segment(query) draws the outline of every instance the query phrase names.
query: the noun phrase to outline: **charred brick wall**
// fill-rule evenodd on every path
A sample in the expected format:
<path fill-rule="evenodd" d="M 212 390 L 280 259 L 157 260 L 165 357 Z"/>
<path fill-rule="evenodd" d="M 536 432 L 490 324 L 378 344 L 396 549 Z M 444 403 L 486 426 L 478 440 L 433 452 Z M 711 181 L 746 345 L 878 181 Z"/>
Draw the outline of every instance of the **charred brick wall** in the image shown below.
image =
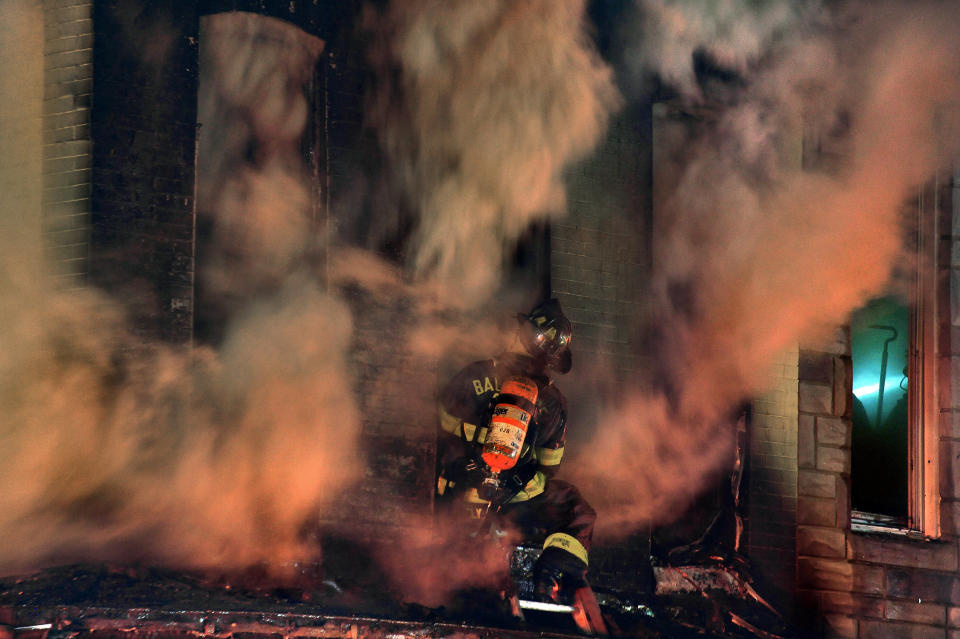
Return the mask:
<path fill-rule="evenodd" d="M 193 290 L 195 209 L 194 192 L 196 134 L 198 17 L 195 3 L 184 1 L 168 3 L 137 3 L 101 0 L 93 5 L 93 103 L 91 109 L 91 134 L 94 140 L 91 209 L 90 275 L 94 283 L 137 303 L 132 307 L 136 329 L 146 337 L 182 343 L 190 341 L 193 328 Z"/>
<path fill-rule="evenodd" d="M 955 180 L 940 188 L 933 186 L 925 196 L 939 204 L 940 227 L 937 268 L 938 305 L 937 390 L 940 463 L 939 495 L 941 499 L 939 538 L 919 539 L 891 533 L 868 534 L 851 528 L 850 483 L 852 432 L 851 412 L 852 374 L 849 331 L 841 330 L 831 346 L 821 351 L 802 351 L 800 359 L 798 454 L 797 563 L 799 598 L 804 608 L 818 613 L 808 616 L 818 636 L 869 639 L 909 637 L 960 637 L 960 592 L 957 503 L 960 486 L 957 458 L 960 436 L 956 411 L 960 402 L 951 380 L 958 358 L 954 352 L 956 304 L 960 272 L 956 264 Z"/>
<path fill-rule="evenodd" d="M 84 281 L 89 271 L 89 246 L 92 170 L 90 121 L 93 87 L 93 0 L 45 0 L 43 4 L 45 52 L 44 60 L 43 149 L 43 231 L 48 263 L 57 277 L 67 286 Z"/>
<path fill-rule="evenodd" d="M 348 522 L 351 536 L 382 536 L 385 527 L 409 525 L 411 516 L 429 515 L 433 505 L 437 421 L 433 396 L 439 381 L 434 366 L 405 347 L 405 338 L 414 327 L 410 303 L 402 294 L 381 296 L 349 287 L 339 291 L 348 301 L 353 313 L 354 327 L 351 361 L 362 424 L 359 443 L 366 454 L 363 477 L 340 502 L 331 523 Z M 374 248 L 387 262 L 399 258 L 395 250 L 370 239 L 370 229 L 391 213 L 372 205 L 382 158 L 380 148 L 364 117 L 366 94 L 372 73 L 368 59 L 369 33 L 358 27 L 360 2 L 328 3 L 326 25 L 319 31 L 326 44 L 317 72 L 318 103 L 325 116 L 317 119 L 318 175 L 322 204 L 318 226 L 338 242 Z"/>

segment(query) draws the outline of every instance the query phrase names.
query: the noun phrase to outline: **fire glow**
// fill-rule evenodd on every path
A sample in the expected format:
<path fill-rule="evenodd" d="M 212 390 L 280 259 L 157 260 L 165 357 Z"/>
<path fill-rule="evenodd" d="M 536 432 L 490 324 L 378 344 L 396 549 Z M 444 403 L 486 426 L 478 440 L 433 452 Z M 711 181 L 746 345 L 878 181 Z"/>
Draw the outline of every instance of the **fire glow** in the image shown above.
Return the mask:
<path fill-rule="evenodd" d="M 369 117 L 394 178 L 395 197 L 416 212 L 405 272 L 360 248 L 325 254 L 330 273 L 315 272 L 317 251 L 305 224 L 309 186 L 292 156 L 306 119 L 304 97 L 292 90 L 320 56 L 324 44 L 288 25 L 262 19 L 214 17 L 203 53 L 216 70 L 208 117 L 223 126 L 212 154 L 215 182 L 206 184 L 219 223 L 207 284 L 225 298 L 256 291 L 233 315 L 222 346 L 184 350 L 140 342 L 108 291 L 59 289 L 40 277 L 39 235 L 26 241 L 20 211 L 4 203 L 0 259 L 0 438 L 9 460 L 0 469 L 0 570 L 13 571 L 78 559 L 138 559 L 189 567 L 238 566 L 264 561 L 276 565 L 313 553 L 300 536 L 303 523 L 323 516 L 337 495 L 362 479 L 361 423 L 351 358 L 354 319 L 336 284 L 348 282 L 378 299 L 410 300 L 413 331 L 381 337 L 433 363 L 475 333 L 470 348 L 502 339 L 482 312 L 461 324 L 435 318 L 482 306 L 500 282 L 503 259 L 529 225 L 564 215 L 564 172 L 594 150 L 624 98 L 589 38 L 585 1 L 393 2 L 375 20 L 375 63 L 384 93 L 372 95 Z M 715 127 L 689 145 L 670 197 L 657 202 L 654 270 L 635 319 L 635 334 L 658 335 L 652 382 L 628 380 L 608 392 L 593 392 L 588 379 L 571 398 L 596 420 L 571 426 L 595 433 L 565 465 L 600 512 L 599 524 L 612 534 L 667 520 L 730 457 L 731 433 L 723 418 L 733 403 L 762 390 L 772 361 L 799 342 L 820 340 L 856 306 L 883 288 L 902 253 L 899 209 L 912 190 L 956 152 L 957 18 L 931 3 L 847 3 L 836 17 L 812 2 L 799 12 L 784 3 L 727 3 L 711 14 L 700 2 L 638 2 L 638 19 L 622 34 L 625 78 L 638 86 L 648 72 L 677 87 L 677 100 L 690 109 L 714 97 L 697 80 L 693 54 L 705 53 L 740 82 L 725 87 Z M 805 171 L 792 150 L 805 125 L 832 131 L 848 121 L 849 156 L 834 173 Z M 448 571 L 420 572 L 416 592 L 425 599 L 451 588 L 457 576 Z M 0 20 L 4 29 L 38 20 L 39 5 L 26 3 L 26 20 Z M 22 69 L 6 66 L 3 87 L 17 86 Z M 240 162 L 252 141 L 259 142 L 259 163 Z M 412 579 L 406 565 L 389 571 L 397 580 Z"/>

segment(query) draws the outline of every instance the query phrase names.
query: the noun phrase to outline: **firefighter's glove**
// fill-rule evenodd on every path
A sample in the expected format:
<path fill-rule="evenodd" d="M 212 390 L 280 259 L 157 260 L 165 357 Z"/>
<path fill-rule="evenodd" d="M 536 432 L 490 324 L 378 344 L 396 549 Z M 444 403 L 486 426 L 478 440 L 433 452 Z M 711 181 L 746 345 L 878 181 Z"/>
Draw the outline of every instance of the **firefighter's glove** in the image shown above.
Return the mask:
<path fill-rule="evenodd" d="M 558 547 L 548 547 L 541 554 L 534 567 L 534 594 L 539 600 L 555 603 L 566 603 L 571 600 L 576 590 L 586 585 L 586 576 L 587 566 L 582 560 L 570 553 Z"/>

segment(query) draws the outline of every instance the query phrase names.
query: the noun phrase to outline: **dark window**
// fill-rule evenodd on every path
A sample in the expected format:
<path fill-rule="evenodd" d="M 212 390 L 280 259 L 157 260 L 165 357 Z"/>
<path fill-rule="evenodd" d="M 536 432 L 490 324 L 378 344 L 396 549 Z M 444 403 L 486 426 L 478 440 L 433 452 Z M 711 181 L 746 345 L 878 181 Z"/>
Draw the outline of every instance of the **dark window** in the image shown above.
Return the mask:
<path fill-rule="evenodd" d="M 852 507 L 857 510 L 892 517 L 905 525 L 908 517 L 908 381 L 909 310 L 905 301 L 894 295 L 875 299 L 854 313 L 850 322 L 853 371 Z"/>
<path fill-rule="evenodd" d="M 939 458 L 937 352 L 938 299 L 937 280 L 937 243 L 942 182 L 937 178 L 919 191 L 907 238 L 912 251 L 910 266 L 897 274 L 897 292 L 875 298 L 852 314 L 850 323 L 853 378 L 852 382 L 851 521 L 854 530 L 888 529 L 931 537 L 939 536 Z"/>

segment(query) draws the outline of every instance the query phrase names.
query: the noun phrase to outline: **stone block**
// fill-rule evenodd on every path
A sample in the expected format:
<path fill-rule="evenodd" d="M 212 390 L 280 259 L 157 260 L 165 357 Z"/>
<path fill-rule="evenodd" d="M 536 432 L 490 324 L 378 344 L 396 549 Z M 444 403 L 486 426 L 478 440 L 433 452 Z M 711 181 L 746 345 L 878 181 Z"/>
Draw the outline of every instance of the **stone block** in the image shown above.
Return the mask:
<path fill-rule="evenodd" d="M 956 536 L 960 535 L 960 501 L 950 500 L 945 500 L 941 502 L 941 531 L 944 536 Z"/>
<path fill-rule="evenodd" d="M 807 496 L 825 498 L 836 498 L 836 483 L 837 477 L 835 474 L 808 470 L 798 470 L 797 492 L 799 496 Z"/>
<path fill-rule="evenodd" d="M 811 382 L 818 382 L 832 385 L 834 369 L 833 356 L 832 354 L 815 351 L 802 350 L 799 355 L 798 370 L 798 374 L 799 380 Z"/>
<path fill-rule="evenodd" d="M 886 601 L 885 608 L 887 620 L 906 621 L 919 624 L 944 625 L 946 621 L 946 605 L 930 603 L 920 603 L 909 601 Z"/>
<path fill-rule="evenodd" d="M 844 615 L 828 614 L 823 616 L 824 624 L 824 637 L 828 639 L 856 639 L 857 635 L 857 620 L 851 617 Z"/>
<path fill-rule="evenodd" d="M 816 468 L 820 470 L 832 472 L 849 474 L 851 461 L 850 450 L 846 448 L 837 448 L 825 446 L 817 446 L 817 453 Z"/>
<path fill-rule="evenodd" d="M 837 527 L 849 528 L 850 522 L 850 502 L 849 497 L 850 493 L 849 482 L 849 476 L 837 476 L 836 481 L 836 501 L 837 523 Z"/>
<path fill-rule="evenodd" d="M 884 600 L 880 597 L 833 591 L 823 591 L 820 595 L 820 609 L 824 612 L 850 614 L 860 617 L 883 618 L 884 614 Z"/>
<path fill-rule="evenodd" d="M 836 527 L 836 518 L 835 501 L 831 499 L 825 499 L 810 497 L 799 497 L 797 504 L 797 523 L 801 525 L 806 525 L 830 527 Z"/>
<path fill-rule="evenodd" d="M 884 582 L 884 569 L 880 566 L 874 566 L 862 564 L 852 564 L 852 583 L 851 590 L 855 593 L 861 593 L 871 595 L 881 596 L 883 592 Z"/>
<path fill-rule="evenodd" d="M 844 418 L 832 416 L 833 417 L 818 416 L 816 419 L 816 435 L 817 443 L 827 445 L 839 447 L 849 447 L 851 438 L 852 424 Z"/>
<path fill-rule="evenodd" d="M 886 539 L 854 534 L 848 537 L 848 557 L 857 561 L 894 566 L 900 566 L 942 571 L 953 571 L 957 569 L 957 544 L 953 541 L 948 542 L 904 539 Z"/>
<path fill-rule="evenodd" d="M 960 628 L 960 607 L 956 606 L 952 606 L 948 608 L 948 626 L 952 628 Z"/>
<path fill-rule="evenodd" d="M 799 415 L 798 426 L 798 457 L 797 462 L 799 468 L 814 468 L 816 464 L 815 420 L 814 416 L 808 415 Z"/>
<path fill-rule="evenodd" d="M 853 566 L 845 560 L 840 560 L 805 557 L 799 557 L 797 563 L 797 573 L 798 583 L 801 587 L 846 592 L 851 592 L 853 585 Z"/>
<path fill-rule="evenodd" d="M 944 639 L 946 630 L 942 627 L 913 624 L 905 622 L 870 620 L 860 620 L 859 625 L 859 639 Z"/>
<path fill-rule="evenodd" d="M 886 569 L 886 586 L 885 590 L 887 597 L 898 599 L 907 599 L 920 602 L 941 603 L 952 603 L 955 589 L 960 596 L 960 588 L 956 588 L 957 577 L 951 573 L 930 572 L 914 569 L 892 568 Z"/>
<path fill-rule="evenodd" d="M 798 386 L 798 407 L 801 412 L 828 415 L 832 414 L 833 408 L 833 395 L 832 386 L 819 383 L 801 381 Z"/>
<path fill-rule="evenodd" d="M 940 485 L 941 499 L 960 499 L 960 442 L 943 440 L 940 443 L 939 459 L 940 463 Z"/>
<path fill-rule="evenodd" d="M 801 555 L 831 558 L 844 558 L 846 553 L 846 540 L 844 532 L 835 528 L 826 528 L 803 526 L 799 526 L 797 532 L 797 553 Z"/>
<path fill-rule="evenodd" d="M 838 326 L 818 347 L 821 351 L 835 355 L 850 355 L 850 340 L 848 327 L 844 326 Z"/>
<path fill-rule="evenodd" d="M 852 359 L 848 356 L 834 358 L 834 364 L 835 368 L 833 389 L 834 399 L 833 414 L 841 417 L 850 418 L 852 411 Z"/>

